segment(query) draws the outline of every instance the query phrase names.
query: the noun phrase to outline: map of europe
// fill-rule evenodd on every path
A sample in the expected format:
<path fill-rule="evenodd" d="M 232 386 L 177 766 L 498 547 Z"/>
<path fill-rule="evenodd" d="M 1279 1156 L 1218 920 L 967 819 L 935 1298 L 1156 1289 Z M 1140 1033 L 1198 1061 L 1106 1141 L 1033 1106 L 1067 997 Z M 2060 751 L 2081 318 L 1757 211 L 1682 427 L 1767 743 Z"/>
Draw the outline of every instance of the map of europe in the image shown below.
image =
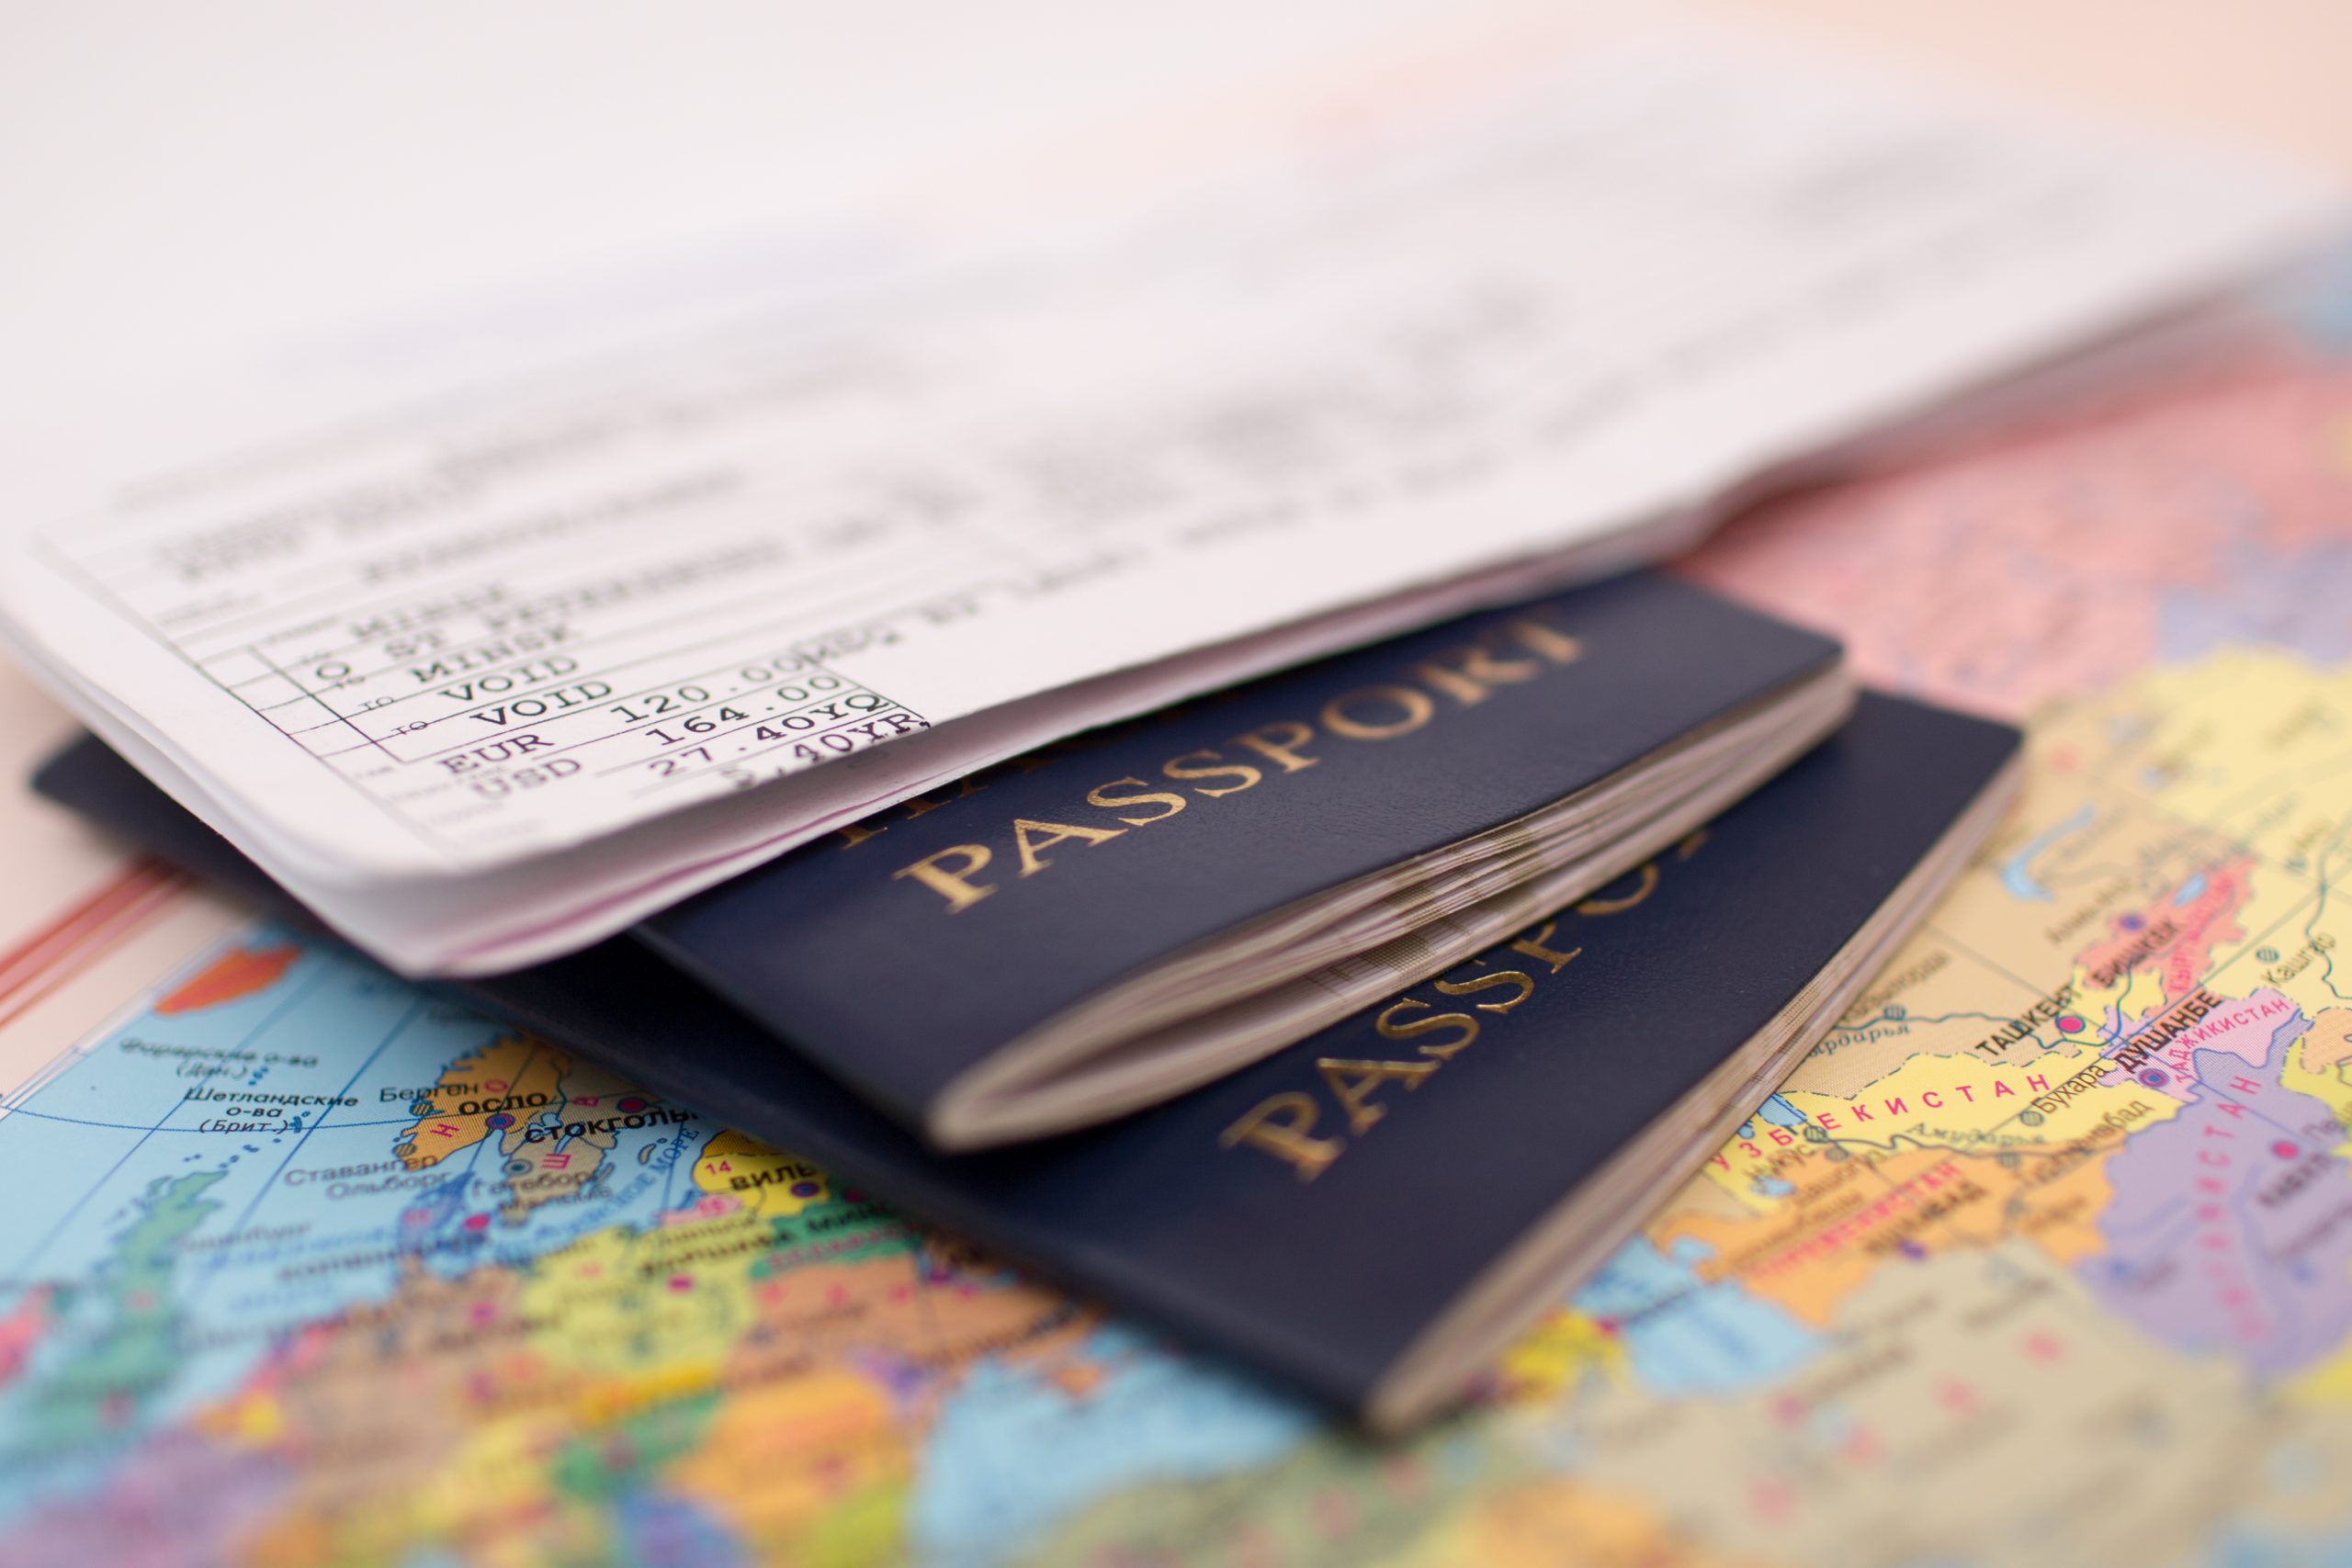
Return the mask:
<path fill-rule="evenodd" d="M 327 941 L 257 922 L 138 998 L 0 1106 L 0 1564 L 90 1562 L 1169 1564 L 2280 1564 L 2352 1561 L 2352 380 L 2318 321 L 2226 365 L 1778 505 L 1736 525 L 1685 568 L 1700 579 L 1840 633 L 1871 679 L 2032 718 L 2027 796 L 1957 888 L 1764 1110 L 1600 1273 L 1504 1356 L 1468 1408 L 1407 1443 L 1375 1444 L 1250 1378 L 934 1234 L 827 1172 L 616 1080 L 578 1054 L 429 997 Z"/>

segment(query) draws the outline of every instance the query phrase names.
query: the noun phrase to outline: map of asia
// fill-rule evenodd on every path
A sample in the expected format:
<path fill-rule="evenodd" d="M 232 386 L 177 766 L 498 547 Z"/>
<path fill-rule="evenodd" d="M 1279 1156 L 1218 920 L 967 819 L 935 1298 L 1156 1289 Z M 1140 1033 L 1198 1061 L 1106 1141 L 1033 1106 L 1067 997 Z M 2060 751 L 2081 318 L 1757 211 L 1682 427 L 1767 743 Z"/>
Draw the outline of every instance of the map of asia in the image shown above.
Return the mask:
<path fill-rule="evenodd" d="M 506 1564 L 670 1562 L 1194 1564 L 2280 1564 L 2352 1562 L 2352 362 L 2324 300 L 2239 355 L 1742 520 L 1686 567 L 1697 578 L 1844 635 L 1869 678 L 2031 721 L 2028 796 L 1962 883 L 1767 1108 L 1609 1266 L 1499 1361 L 1472 1407 L 1404 1445 L 1374 1445 L 1239 1373 L 1010 1271 L 802 1161 L 617 1080 L 566 1050 L 429 998 L 333 943 L 247 923 L 164 975 L 0 1099 L 0 1562 Z"/>

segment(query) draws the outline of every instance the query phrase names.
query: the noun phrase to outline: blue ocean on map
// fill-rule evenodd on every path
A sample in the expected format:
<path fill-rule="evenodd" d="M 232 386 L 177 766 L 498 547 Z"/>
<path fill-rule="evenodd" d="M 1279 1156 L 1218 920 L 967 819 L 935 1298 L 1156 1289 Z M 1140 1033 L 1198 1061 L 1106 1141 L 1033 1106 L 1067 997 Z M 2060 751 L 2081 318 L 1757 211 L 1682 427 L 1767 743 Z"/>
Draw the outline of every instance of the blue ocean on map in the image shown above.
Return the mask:
<path fill-rule="evenodd" d="M 1778 1306 L 1754 1298 L 1734 1281 L 1703 1282 L 1696 1269 L 1714 1255 L 1708 1244 L 1686 1237 L 1665 1253 L 1645 1238 L 1629 1244 L 1572 1298 L 1576 1308 L 1615 1325 L 1635 1370 L 1646 1387 L 1665 1396 L 1693 1396 L 1733 1393 L 1781 1375 L 1810 1359 L 1820 1347 L 1817 1337 Z"/>
<path fill-rule="evenodd" d="M 1160 1477 L 1201 1478 L 1272 1462 L 1316 1432 L 1320 1424 L 1312 1409 L 1125 1325 L 1107 1325 L 1090 1337 L 1086 1355 L 1112 1370 L 1105 1382 L 1075 1410 L 1067 1395 L 1033 1371 L 993 1363 L 981 1368 L 952 1396 L 934 1429 L 913 1506 L 916 1536 L 931 1558 L 956 1568 L 993 1568 L 1064 1514 L 1127 1483 Z"/>

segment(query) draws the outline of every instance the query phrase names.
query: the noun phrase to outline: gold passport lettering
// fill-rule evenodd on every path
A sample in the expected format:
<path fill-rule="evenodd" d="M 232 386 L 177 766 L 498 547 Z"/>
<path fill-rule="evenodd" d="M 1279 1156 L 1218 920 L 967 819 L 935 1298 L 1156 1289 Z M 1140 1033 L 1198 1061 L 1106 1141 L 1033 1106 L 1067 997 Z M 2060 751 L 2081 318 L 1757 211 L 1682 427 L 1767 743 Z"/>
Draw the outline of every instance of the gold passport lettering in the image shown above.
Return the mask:
<path fill-rule="evenodd" d="M 1409 1093 L 1480 1037 L 1483 1021 L 1475 1014 L 1505 1015 L 1534 995 L 1539 980 L 1524 969 L 1487 970 L 1487 960 L 1474 958 L 1467 966 L 1481 973 L 1431 981 L 1429 988 L 1445 998 L 1482 998 L 1464 1010 L 1434 1011 L 1436 1004 L 1408 994 L 1392 1000 L 1374 1017 L 1373 1031 L 1384 1040 L 1414 1043 L 1418 1060 L 1318 1058 L 1315 1064 L 1323 1087 L 1347 1123 L 1345 1132 L 1318 1133 L 1323 1105 L 1312 1090 L 1287 1090 L 1264 1099 L 1224 1130 L 1218 1139 L 1221 1149 L 1252 1148 L 1289 1166 L 1301 1182 L 1313 1180 L 1343 1156 L 1351 1138 L 1360 1138 L 1384 1119 L 1390 1107 L 1376 1100 L 1382 1090 L 1397 1082 Z M 1645 902 L 1661 882 L 1658 863 L 1652 860 L 1619 882 L 1623 891 L 1609 889 L 1573 907 L 1575 914 L 1601 919 Z M 1561 919 L 1555 918 L 1507 944 L 1507 949 L 1543 964 L 1545 976 L 1556 976 L 1584 951 L 1581 945 L 1562 949 L 1554 945 Z M 1703 829 L 1682 840 L 1672 855 L 1677 863 L 1687 861 L 1706 840 Z"/>
<path fill-rule="evenodd" d="M 1343 1145 L 1333 1139 L 1312 1137 L 1309 1133 L 1319 1113 L 1316 1101 L 1306 1094 L 1294 1091 L 1273 1096 L 1259 1104 L 1220 1135 L 1220 1145 L 1228 1149 L 1245 1143 L 1262 1149 L 1292 1164 L 1302 1180 L 1310 1180 L 1340 1154 Z"/>
<path fill-rule="evenodd" d="M 1408 1091 L 1438 1069 L 1438 1064 L 1319 1058 L 1316 1066 L 1336 1099 L 1348 1112 L 1351 1132 L 1361 1135 L 1386 1114 L 1386 1107 L 1371 1102 L 1374 1095 L 1386 1081 L 1402 1081 Z"/>
<path fill-rule="evenodd" d="M 1159 781 L 1127 775 L 1097 785 L 1084 795 L 1085 806 L 1112 814 L 1116 827 L 1078 820 L 1013 819 L 1009 825 L 1011 857 L 1023 879 L 1048 871 L 1061 854 L 1097 848 L 1130 831 L 1179 816 L 1193 802 L 1242 794 L 1269 780 L 1312 770 L 1323 761 L 1322 739 L 1374 744 L 1417 733 L 1433 723 L 1445 701 L 1458 707 L 1476 706 L 1499 690 L 1533 681 L 1547 669 L 1570 664 L 1581 657 L 1582 643 L 1529 617 L 1516 617 L 1476 642 L 1416 665 L 1408 680 L 1368 685 L 1340 694 L 1322 705 L 1313 720 L 1285 719 L 1264 725 L 1223 742 L 1253 760 L 1239 761 L 1216 747 L 1187 751 L 1160 764 Z M 891 877 L 930 889 L 946 914 L 959 914 L 1001 890 L 1003 882 L 981 875 L 1001 863 L 994 845 L 975 841 L 947 846 L 890 873 Z M 870 819 L 840 830 L 847 848 L 886 833 L 889 825 Z M 896 808 L 905 820 L 917 818 L 951 802 L 917 795 Z M 964 780 L 956 800 L 986 789 L 985 774 Z M 1153 788 L 1161 780 L 1189 786 L 1187 791 Z"/>

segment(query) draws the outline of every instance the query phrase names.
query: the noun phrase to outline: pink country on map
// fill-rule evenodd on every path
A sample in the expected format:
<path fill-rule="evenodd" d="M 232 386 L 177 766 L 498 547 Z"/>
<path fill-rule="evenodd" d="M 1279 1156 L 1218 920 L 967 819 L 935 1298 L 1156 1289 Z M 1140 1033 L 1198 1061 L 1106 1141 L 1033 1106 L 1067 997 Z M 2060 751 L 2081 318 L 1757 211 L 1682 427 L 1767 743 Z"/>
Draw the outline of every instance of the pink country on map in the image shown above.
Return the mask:
<path fill-rule="evenodd" d="M 1900 468 L 1791 496 L 1736 519 L 1680 568 L 1698 581 L 1840 635 L 1860 674 L 1933 699 L 2018 715 L 2050 699 L 2098 692 L 2162 660 L 2183 660 L 2235 641 L 2281 642 L 2330 662 L 2352 656 L 2352 554 L 2343 521 L 2352 514 L 2352 369 L 2282 347 L 2154 379 L 2017 430 L 1955 445 Z"/>
<path fill-rule="evenodd" d="M 2194 1057 L 2212 1058 L 2203 1065 L 2210 1070 L 2224 1055 L 2233 1055 L 2257 1069 L 2269 1061 L 2273 1038 L 2284 1020 L 2291 1018 L 2302 1028 L 2299 1009 L 2274 990 L 2264 989 L 2245 999 L 2218 998 L 2196 987 L 2130 1037 L 2153 1048 L 2156 1061 L 2137 1066 L 2135 1076 L 2142 1084 L 2184 1100 L 2194 1100 L 2202 1076 Z"/>
<path fill-rule="evenodd" d="M 2083 954 L 2081 964 L 2092 987 L 2103 990 L 2137 966 L 2158 958 L 2165 998 L 2176 1000 L 2194 990 L 2209 968 L 2216 947 L 2245 936 L 2233 916 L 2246 901 L 2250 862 L 2243 859 L 2196 874 L 2156 909 L 2132 912 L 2116 919 L 2110 935 Z"/>

